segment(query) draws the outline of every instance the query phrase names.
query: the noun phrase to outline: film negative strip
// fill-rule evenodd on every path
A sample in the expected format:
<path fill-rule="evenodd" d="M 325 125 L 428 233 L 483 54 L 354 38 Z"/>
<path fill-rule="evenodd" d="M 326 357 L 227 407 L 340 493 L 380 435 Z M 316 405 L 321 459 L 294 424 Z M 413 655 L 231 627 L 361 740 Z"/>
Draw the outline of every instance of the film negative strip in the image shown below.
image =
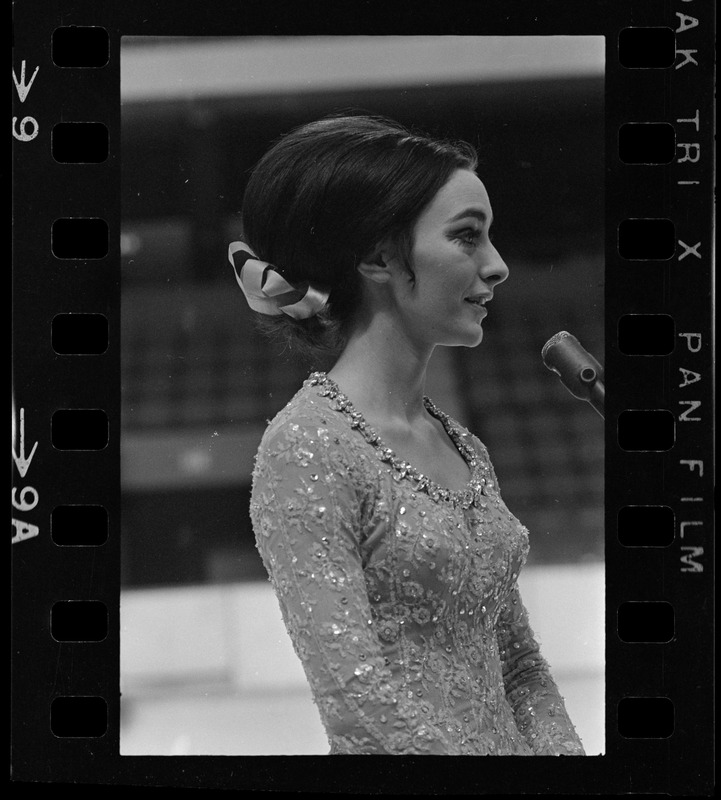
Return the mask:
<path fill-rule="evenodd" d="M 14 5 L 13 226 L 12 775 L 16 782 L 318 791 L 433 793 L 531 793 L 711 795 L 714 787 L 713 643 L 714 333 L 714 58 L 716 5 L 711 0 L 546 2 L 453 2 L 399 10 L 369 5 L 178 2 L 164 5 L 132 0 L 115 4 L 21 0 Z M 605 47 L 605 365 L 572 362 L 590 400 L 605 420 L 606 689 L 604 754 L 582 759 L 532 759 L 516 770 L 504 759 L 460 759 L 448 769 L 434 760 L 414 758 L 359 765 L 352 759 L 120 755 L 121 424 L 121 159 L 120 58 L 122 37 L 288 36 L 355 35 L 604 36 Z"/>

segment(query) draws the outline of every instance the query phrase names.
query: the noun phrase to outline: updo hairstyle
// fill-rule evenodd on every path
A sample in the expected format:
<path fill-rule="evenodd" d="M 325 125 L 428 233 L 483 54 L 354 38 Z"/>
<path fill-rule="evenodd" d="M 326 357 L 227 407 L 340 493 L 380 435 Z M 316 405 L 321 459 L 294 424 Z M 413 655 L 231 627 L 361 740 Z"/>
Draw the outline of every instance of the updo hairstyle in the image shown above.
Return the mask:
<path fill-rule="evenodd" d="M 286 315 L 263 317 L 262 328 L 283 340 L 291 349 L 308 352 L 320 349 L 337 350 L 345 343 L 351 318 L 361 296 L 358 264 L 371 255 L 379 243 L 387 239 L 395 245 L 397 253 L 412 276 L 411 254 L 413 228 L 420 214 L 457 169 L 476 170 L 477 155 L 471 144 L 436 139 L 424 134 L 413 133 L 392 120 L 372 115 L 331 116 L 299 127 L 279 139 L 254 167 L 245 192 L 242 211 L 243 237 L 259 259 L 268 262 L 298 289 L 309 283 L 331 291 L 324 311 L 308 319 L 296 320 Z"/>

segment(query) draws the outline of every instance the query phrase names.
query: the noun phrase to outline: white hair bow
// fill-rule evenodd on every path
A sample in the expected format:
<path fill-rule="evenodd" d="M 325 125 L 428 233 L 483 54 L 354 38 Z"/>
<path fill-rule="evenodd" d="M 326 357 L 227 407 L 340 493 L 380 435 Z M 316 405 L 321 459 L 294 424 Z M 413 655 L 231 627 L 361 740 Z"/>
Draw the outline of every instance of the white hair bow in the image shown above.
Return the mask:
<path fill-rule="evenodd" d="M 229 244 L 228 258 L 233 268 L 237 282 L 244 294 L 251 309 L 266 315 L 279 315 L 283 313 L 295 319 L 304 319 L 316 315 L 327 303 L 329 292 L 315 287 L 310 284 L 301 299 L 295 302 L 288 302 L 292 298 L 284 297 L 290 293 L 297 295 L 299 290 L 282 277 L 269 263 L 259 260 L 249 246 L 239 240 Z"/>

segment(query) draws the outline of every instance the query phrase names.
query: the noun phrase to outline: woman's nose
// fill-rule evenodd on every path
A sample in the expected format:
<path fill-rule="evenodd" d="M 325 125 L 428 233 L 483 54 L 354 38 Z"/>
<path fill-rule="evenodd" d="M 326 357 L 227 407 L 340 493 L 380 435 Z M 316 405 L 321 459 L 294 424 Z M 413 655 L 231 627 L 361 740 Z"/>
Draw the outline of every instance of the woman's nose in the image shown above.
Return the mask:
<path fill-rule="evenodd" d="M 480 270 L 480 274 L 485 283 L 494 286 L 501 283 L 507 279 L 509 275 L 509 269 L 498 252 L 492 245 L 483 265 Z"/>

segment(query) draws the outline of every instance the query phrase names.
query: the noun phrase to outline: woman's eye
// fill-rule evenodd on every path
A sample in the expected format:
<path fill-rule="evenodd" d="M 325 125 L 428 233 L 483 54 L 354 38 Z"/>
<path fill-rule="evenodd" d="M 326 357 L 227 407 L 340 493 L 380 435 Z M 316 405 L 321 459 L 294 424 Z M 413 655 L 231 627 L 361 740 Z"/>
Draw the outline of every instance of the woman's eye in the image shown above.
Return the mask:
<path fill-rule="evenodd" d="M 473 245 L 477 243 L 481 236 L 481 232 L 477 230 L 473 229 L 467 229 L 457 234 L 456 238 L 460 241 L 465 244 Z"/>

